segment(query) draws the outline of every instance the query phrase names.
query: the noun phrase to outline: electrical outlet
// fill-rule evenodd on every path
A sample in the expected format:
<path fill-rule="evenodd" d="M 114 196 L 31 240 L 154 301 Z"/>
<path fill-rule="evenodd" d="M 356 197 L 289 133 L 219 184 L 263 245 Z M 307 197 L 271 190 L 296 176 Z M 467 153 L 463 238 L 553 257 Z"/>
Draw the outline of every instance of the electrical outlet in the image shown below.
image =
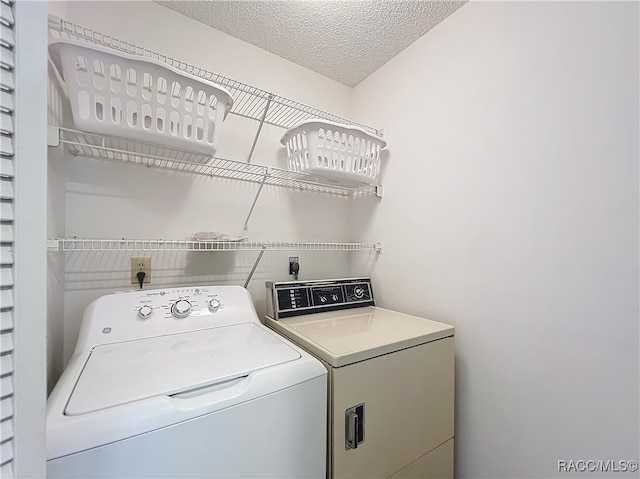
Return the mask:
<path fill-rule="evenodd" d="M 139 284 L 137 274 L 144 271 L 145 275 L 143 283 L 151 283 L 151 257 L 131 257 L 131 284 Z"/>
<path fill-rule="evenodd" d="M 297 275 L 299 270 L 299 257 L 289 257 L 289 275 Z"/>

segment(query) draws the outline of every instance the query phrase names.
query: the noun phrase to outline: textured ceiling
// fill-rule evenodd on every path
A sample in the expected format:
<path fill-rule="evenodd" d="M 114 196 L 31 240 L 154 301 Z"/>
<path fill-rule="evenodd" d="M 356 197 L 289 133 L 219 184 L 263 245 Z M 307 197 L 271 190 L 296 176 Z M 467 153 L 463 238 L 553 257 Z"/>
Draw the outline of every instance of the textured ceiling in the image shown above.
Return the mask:
<path fill-rule="evenodd" d="M 259 47 L 346 85 L 353 87 L 463 5 L 467 1 L 383 0 L 220 0 L 196 1 L 175 1 L 157 0 L 157 3 L 230 35 Z"/>

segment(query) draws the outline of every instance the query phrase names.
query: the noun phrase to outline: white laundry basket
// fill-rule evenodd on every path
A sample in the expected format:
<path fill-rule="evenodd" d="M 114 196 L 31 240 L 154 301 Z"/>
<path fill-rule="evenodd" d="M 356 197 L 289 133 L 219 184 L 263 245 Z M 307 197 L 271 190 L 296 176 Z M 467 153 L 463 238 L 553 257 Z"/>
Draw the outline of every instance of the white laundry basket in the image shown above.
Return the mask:
<path fill-rule="evenodd" d="M 59 41 L 49 45 L 49 53 L 56 75 L 63 86 L 70 101 L 74 124 L 79 129 L 87 132 L 118 136 L 213 155 L 220 137 L 220 128 L 233 103 L 233 98 L 224 88 L 156 61 L 70 41 Z"/>
<path fill-rule="evenodd" d="M 367 184 L 374 184 L 379 173 L 380 151 L 387 145 L 384 140 L 357 127 L 349 126 L 324 120 L 310 120 L 301 123 L 286 132 L 280 142 L 287 147 L 289 166 L 292 171 L 310 173 L 336 180 L 344 180 Z"/>

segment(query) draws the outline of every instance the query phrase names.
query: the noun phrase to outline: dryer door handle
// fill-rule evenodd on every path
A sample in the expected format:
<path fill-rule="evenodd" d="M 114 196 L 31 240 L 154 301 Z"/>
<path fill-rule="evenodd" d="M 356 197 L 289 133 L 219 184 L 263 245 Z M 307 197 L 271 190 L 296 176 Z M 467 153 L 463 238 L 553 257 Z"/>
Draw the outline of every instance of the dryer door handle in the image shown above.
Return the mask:
<path fill-rule="evenodd" d="M 350 411 L 348 414 L 347 436 L 346 440 L 348 445 L 355 450 L 357 447 L 357 441 L 358 419 L 358 414 L 354 411 Z"/>
<path fill-rule="evenodd" d="M 358 445 L 364 442 L 364 403 L 345 410 L 345 450 L 353 449 L 357 449 Z"/>

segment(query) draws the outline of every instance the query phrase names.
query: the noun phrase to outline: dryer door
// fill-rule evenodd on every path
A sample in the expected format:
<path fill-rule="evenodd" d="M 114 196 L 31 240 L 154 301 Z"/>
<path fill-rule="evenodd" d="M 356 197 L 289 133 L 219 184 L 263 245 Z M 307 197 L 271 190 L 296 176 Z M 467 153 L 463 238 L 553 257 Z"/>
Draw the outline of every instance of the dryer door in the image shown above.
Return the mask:
<path fill-rule="evenodd" d="M 454 350 L 453 337 L 440 340 L 331 370 L 331 413 L 333 427 L 331 441 L 332 478 L 356 478 L 389 477 L 406 467 L 454 436 Z M 430 469 L 431 461 L 425 460 L 423 464 L 425 473 L 417 473 L 420 469 L 408 469 L 406 474 L 416 473 L 414 477 L 453 477 L 453 452 L 444 458 L 449 472 L 444 476 L 434 475 L 443 469 Z M 435 463 L 439 468 L 443 461 L 439 460 Z"/>
<path fill-rule="evenodd" d="M 212 385 L 248 375 L 254 371 L 299 359 L 300 354 L 276 336 L 254 324 L 245 323 L 235 325 L 140 340 L 101 345 L 93 349 L 76 384 L 65 410 L 65 415 L 80 415 L 154 396 L 175 394 L 190 389 Z"/>

